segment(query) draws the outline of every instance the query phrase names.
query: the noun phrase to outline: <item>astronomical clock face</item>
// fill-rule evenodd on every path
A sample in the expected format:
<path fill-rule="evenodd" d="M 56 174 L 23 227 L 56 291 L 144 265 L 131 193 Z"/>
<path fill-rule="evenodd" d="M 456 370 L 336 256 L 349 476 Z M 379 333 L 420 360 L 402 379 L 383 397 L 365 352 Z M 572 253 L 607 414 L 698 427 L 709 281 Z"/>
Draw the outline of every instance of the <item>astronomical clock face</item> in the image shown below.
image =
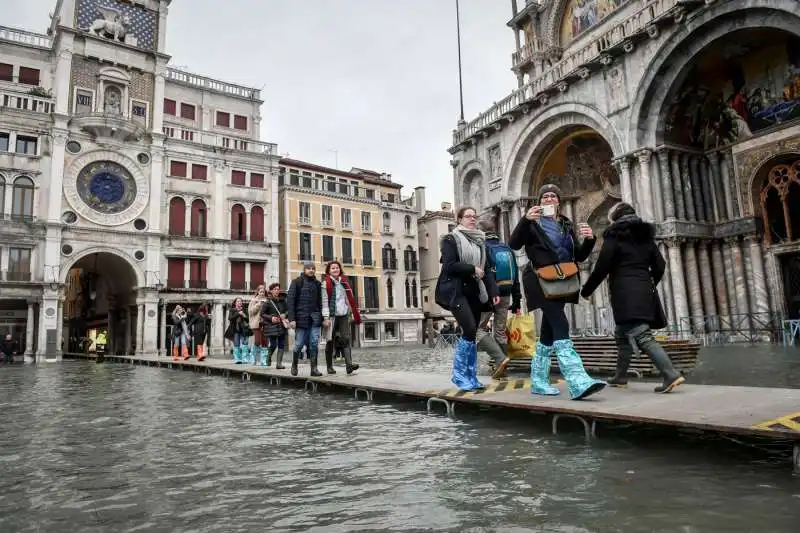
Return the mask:
<path fill-rule="evenodd" d="M 86 166 L 79 172 L 76 182 L 76 186 L 79 197 L 88 207 L 102 214 L 118 214 L 129 208 L 133 203 L 136 197 L 137 189 L 135 180 L 128 170 L 117 163 L 109 161 L 97 161 Z"/>

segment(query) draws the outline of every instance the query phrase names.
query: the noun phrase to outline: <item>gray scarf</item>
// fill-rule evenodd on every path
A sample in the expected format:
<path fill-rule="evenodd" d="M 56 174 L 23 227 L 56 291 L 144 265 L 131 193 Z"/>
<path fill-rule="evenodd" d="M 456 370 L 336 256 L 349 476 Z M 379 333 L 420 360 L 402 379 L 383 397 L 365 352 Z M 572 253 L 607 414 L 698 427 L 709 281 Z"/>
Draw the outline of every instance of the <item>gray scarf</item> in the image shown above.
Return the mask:
<path fill-rule="evenodd" d="M 485 242 L 485 233 L 477 229 L 469 229 L 459 224 L 451 233 L 457 246 L 459 257 L 461 261 L 467 263 L 485 270 L 486 257 Z M 477 279 L 479 290 L 479 299 L 481 303 L 485 303 L 489 301 L 487 290 L 483 279 Z"/>

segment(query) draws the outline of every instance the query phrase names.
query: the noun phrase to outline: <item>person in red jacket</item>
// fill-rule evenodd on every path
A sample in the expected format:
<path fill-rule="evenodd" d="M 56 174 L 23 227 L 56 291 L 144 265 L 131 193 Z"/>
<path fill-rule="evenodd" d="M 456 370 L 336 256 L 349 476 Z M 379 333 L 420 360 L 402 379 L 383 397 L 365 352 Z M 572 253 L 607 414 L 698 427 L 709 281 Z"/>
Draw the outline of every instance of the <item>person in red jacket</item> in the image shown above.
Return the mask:
<path fill-rule="evenodd" d="M 326 342 L 326 354 L 327 374 L 333 374 L 337 373 L 333 367 L 333 355 L 335 350 L 341 353 L 345 360 L 347 375 L 351 374 L 359 368 L 358 364 L 353 364 L 351 352 L 351 315 L 353 323 L 360 325 L 361 319 L 356 299 L 351 286 L 344 274 L 341 265 L 338 261 L 332 261 L 327 264 L 324 278 L 322 284 L 322 307 L 323 325 Z"/>

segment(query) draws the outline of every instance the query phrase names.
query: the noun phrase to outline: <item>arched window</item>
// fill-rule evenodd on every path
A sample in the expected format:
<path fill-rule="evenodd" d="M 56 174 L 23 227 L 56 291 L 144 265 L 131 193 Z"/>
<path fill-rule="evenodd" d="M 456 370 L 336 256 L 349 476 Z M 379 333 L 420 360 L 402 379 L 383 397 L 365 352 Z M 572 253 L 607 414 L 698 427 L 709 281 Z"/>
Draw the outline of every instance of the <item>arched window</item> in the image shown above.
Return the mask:
<path fill-rule="evenodd" d="M 207 237 L 207 208 L 205 202 L 201 199 L 196 199 L 191 203 L 190 232 L 192 236 L 203 237 Z"/>
<path fill-rule="evenodd" d="M 0 176 L 0 217 L 1 219 L 4 212 L 5 200 L 5 180 L 3 176 Z"/>
<path fill-rule="evenodd" d="M 788 164 L 779 164 L 772 167 L 767 174 L 766 182 L 760 193 L 760 200 L 764 226 L 766 245 L 784 242 L 790 242 L 800 239 L 800 216 L 791 217 L 790 205 L 800 205 L 800 160 L 796 160 Z"/>
<path fill-rule="evenodd" d="M 417 253 L 411 245 L 408 245 L 404 251 L 404 266 L 406 271 L 411 272 L 417 271 L 418 269 Z"/>
<path fill-rule="evenodd" d="M 411 308 L 411 285 L 409 279 L 405 279 L 405 307 L 407 308 Z"/>
<path fill-rule="evenodd" d="M 14 181 L 12 197 L 12 206 L 11 215 L 13 220 L 24 221 L 31 221 L 33 218 L 33 208 L 34 184 L 32 180 L 25 176 L 21 176 Z"/>
<path fill-rule="evenodd" d="M 185 235 L 185 224 L 186 204 L 182 197 L 174 197 L 170 200 L 169 215 L 169 234 L 174 235 Z"/>
<path fill-rule="evenodd" d="M 416 278 L 415 277 L 412 281 L 412 307 L 415 308 L 419 308 L 419 298 L 418 294 L 419 294 L 418 286 Z"/>
<path fill-rule="evenodd" d="M 383 232 L 387 233 L 391 232 L 391 216 L 390 214 L 385 212 L 382 217 L 383 223 Z"/>
<path fill-rule="evenodd" d="M 395 251 L 390 244 L 387 243 L 382 250 L 382 265 L 384 270 L 396 270 L 397 268 L 396 252 Z"/>
<path fill-rule="evenodd" d="M 405 233 L 408 235 L 412 234 L 412 220 L 410 216 L 406 215 L 404 219 L 404 221 Z"/>
<path fill-rule="evenodd" d="M 386 284 L 387 294 L 387 308 L 392 309 L 394 308 L 394 292 L 393 282 L 392 278 L 387 278 Z"/>
<path fill-rule="evenodd" d="M 247 223 L 246 219 L 247 215 L 244 207 L 240 204 L 235 204 L 231 210 L 231 240 L 247 240 Z"/>
<path fill-rule="evenodd" d="M 264 241 L 264 233 L 265 217 L 263 208 L 259 206 L 254 206 L 251 210 L 251 222 L 250 241 Z"/>

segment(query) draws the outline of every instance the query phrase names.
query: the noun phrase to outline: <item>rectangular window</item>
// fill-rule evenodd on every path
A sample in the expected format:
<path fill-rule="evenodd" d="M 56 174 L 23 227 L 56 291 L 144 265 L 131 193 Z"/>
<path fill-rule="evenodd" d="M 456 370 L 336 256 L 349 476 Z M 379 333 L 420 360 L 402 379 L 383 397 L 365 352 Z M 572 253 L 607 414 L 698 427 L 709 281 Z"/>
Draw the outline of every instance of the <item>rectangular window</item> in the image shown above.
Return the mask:
<path fill-rule="evenodd" d="M 29 85 L 36 86 L 40 86 L 40 73 L 39 69 L 35 69 L 21 66 L 19 69 L 19 83 Z"/>
<path fill-rule="evenodd" d="M 395 203 L 395 195 L 390 193 L 386 195 L 386 202 L 391 203 L 391 204 Z"/>
<path fill-rule="evenodd" d="M 361 228 L 362 232 L 371 232 L 371 213 L 361 211 Z"/>
<path fill-rule="evenodd" d="M 177 105 L 176 100 L 166 99 L 165 97 L 163 105 L 163 114 L 169 115 L 176 116 L 177 112 L 176 113 Z"/>
<path fill-rule="evenodd" d="M 322 253 L 322 261 L 325 262 L 331 261 L 335 258 L 334 253 L 334 243 L 333 236 L 323 235 L 322 238 L 322 244 L 323 248 Z"/>
<path fill-rule="evenodd" d="M 256 188 L 264 188 L 264 174 L 258 173 L 250 173 L 250 186 Z"/>
<path fill-rule="evenodd" d="M 362 243 L 362 262 L 364 267 L 370 267 L 374 266 L 373 256 L 372 241 L 363 240 Z"/>
<path fill-rule="evenodd" d="M 234 117 L 234 129 L 245 131 L 247 131 L 248 119 L 246 116 L 236 115 Z"/>
<path fill-rule="evenodd" d="M 178 161 L 170 161 L 170 176 L 175 177 L 187 177 L 187 163 Z"/>
<path fill-rule="evenodd" d="M 182 118 L 190 120 L 195 120 L 196 112 L 196 108 L 193 104 L 181 103 L 180 109 L 181 117 Z"/>
<path fill-rule="evenodd" d="M 185 274 L 184 268 L 185 264 L 185 260 L 182 258 L 168 258 L 167 270 L 167 288 L 185 288 L 185 284 L 184 280 Z"/>
<path fill-rule="evenodd" d="M 341 223 L 343 229 L 352 229 L 352 213 L 350 209 L 341 208 Z"/>
<path fill-rule="evenodd" d="M 196 289 L 207 289 L 206 270 L 207 260 L 203 259 L 189 259 L 189 288 Z"/>
<path fill-rule="evenodd" d="M 313 180 L 311 177 L 303 176 L 302 179 L 302 187 L 307 188 L 312 188 Z"/>
<path fill-rule="evenodd" d="M 147 120 L 147 106 L 142 103 L 133 102 L 131 105 L 131 113 L 133 120 L 142 124 L 146 124 Z"/>
<path fill-rule="evenodd" d="M 326 181 L 326 190 L 329 192 L 336 192 L 336 184 L 335 180 L 329 179 L 327 180 Z"/>
<path fill-rule="evenodd" d="M 16 153 L 31 155 L 37 155 L 37 149 L 38 139 L 34 137 L 22 136 L 17 136 L 16 147 Z"/>
<path fill-rule="evenodd" d="M 203 165 L 192 164 L 192 179 L 199 180 L 207 180 L 208 170 L 208 166 Z"/>
<path fill-rule="evenodd" d="M 265 263 L 261 262 L 256 263 L 250 263 L 250 291 L 254 292 L 259 286 L 265 284 Z"/>
<path fill-rule="evenodd" d="M 226 127 L 226 128 L 230 127 L 230 114 L 226 112 L 216 111 L 216 125 L 222 127 Z"/>
<path fill-rule="evenodd" d="M 238 170 L 233 170 L 231 174 L 231 182 L 233 185 L 246 186 L 246 172 Z"/>
<path fill-rule="evenodd" d="M 0 63 L 0 81 L 6 81 L 13 82 L 13 65 L 4 63 Z"/>
<path fill-rule="evenodd" d="M 377 331 L 377 327 L 375 322 L 364 322 L 364 336 L 365 340 L 370 341 L 378 341 Z"/>
<path fill-rule="evenodd" d="M 310 224 L 311 220 L 311 207 L 310 203 L 301 201 L 298 206 L 299 224 Z"/>
<path fill-rule="evenodd" d="M 361 299 L 359 289 L 360 291 L 360 279 L 356 276 L 347 276 L 350 283 L 354 298 L 356 301 L 356 306 L 360 308 Z"/>
<path fill-rule="evenodd" d="M 299 245 L 300 251 L 298 259 L 301 261 L 309 261 L 313 260 L 311 234 L 307 233 L 299 233 Z"/>
<path fill-rule="evenodd" d="M 397 323 L 393 322 L 384 322 L 384 330 L 385 336 L 387 340 L 397 340 Z"/>
<path fill-rule="evenodd" d="M 346 265 L 353 265 L 353 254 L 352 252 L 353 248 L 352 239 L 348 238 L 342 238 L 341 242 L 342 244 L 342 263 Z"/>
<path fill-rule="evenodd" d="M 236 291 L 244 291 L 247 289 L 246 278 L 246 263 L 239 261 L 231 261 L 230 289 Z"/>
<path fill-rule="evenodd" d="M 365 307 L 368 309 L 378 309 L 379 307 L 378 278 L 374 277 L 364 277 L 364 287 Z"/>
<path fill-rule="evenodd" d="M 290 172 L 290 186 L 294 186 L 295 187 L 299 186 L 299 175 L 295 172 Z"/>
<path fill-rule="evenodd" d="M 375 198 L 375 190 L 371 189 L 366 189 L 366 195 L 367 199 L 374 200 Z"/>
<path fill-rule="evenodd" d="M 0 152 L 7 152 L 9 147 L 10 139 L 10 134 L 4 133 L 0 133 Z"/>
<path fill-rule="evenodd" d="M 322 225 L 328 227 L 332 226 L 333 211 L 333 207 L 329 205 L 321 205 L 321 215 Z"/>
<path fill-rule="evenodd" d="M 9 250 L 8 277 L 9 281 L 30 281 L 31 273 L 31 249 L 27 248 L 10 248 Z"/>
<path fill-rule="evenodd" d="M 76 114 L 83 114 L 92 112 L 93 106 L 93 96 L 91 92 L 83 90 L 76 90 L 76 94 L 75 109 Z"/>

